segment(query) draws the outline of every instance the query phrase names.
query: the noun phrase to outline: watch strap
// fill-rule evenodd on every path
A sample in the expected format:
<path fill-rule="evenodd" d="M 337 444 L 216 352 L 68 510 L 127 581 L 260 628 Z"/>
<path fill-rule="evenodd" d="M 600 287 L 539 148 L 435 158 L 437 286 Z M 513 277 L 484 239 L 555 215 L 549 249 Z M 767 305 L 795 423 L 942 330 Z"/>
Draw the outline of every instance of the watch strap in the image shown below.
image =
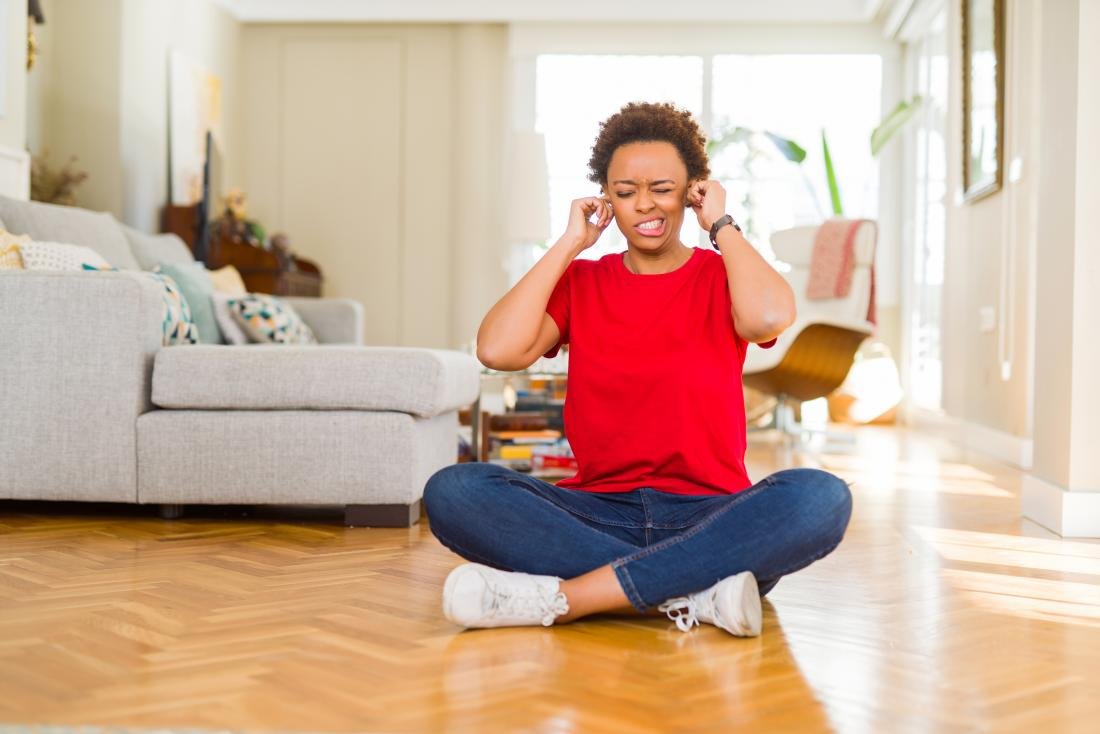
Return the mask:
<path fill-rule="evenodd" d="M 727 225 L 732 225 L 738 232 L 742 231 L 740 227 L 729 214 L 725 214 L 713 223 L 709 231 L 711 245 L 718 250 L 717 235 L 720 229 Z"/>

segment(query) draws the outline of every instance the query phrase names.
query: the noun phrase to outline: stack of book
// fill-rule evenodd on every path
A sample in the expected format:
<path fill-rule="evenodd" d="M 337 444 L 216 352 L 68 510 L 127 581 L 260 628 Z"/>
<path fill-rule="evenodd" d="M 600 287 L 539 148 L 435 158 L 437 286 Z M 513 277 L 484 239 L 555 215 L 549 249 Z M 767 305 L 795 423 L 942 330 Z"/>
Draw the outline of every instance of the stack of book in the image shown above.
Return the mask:
<path fill-rule="evenodd" d="M 489 461 L 506 466 L 518 471 L 563 476 L 574 474 L 576 464 L 568 445 L 560 430 L 547 427 L 548 419 L 544 414 L 526 412 L 516 412 L 491 416 L 489 438 Z"/>

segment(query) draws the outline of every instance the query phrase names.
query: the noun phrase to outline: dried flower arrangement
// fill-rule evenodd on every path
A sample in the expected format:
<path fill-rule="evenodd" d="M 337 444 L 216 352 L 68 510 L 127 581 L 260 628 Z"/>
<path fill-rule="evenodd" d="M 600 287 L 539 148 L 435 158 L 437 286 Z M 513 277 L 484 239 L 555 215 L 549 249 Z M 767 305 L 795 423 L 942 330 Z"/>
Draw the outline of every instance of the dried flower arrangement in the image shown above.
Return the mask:
<path fill-rule="evenodd" d="M 74 155 L 61 168 L 51 168 L 47 160 L 49 154 L 45 153 L 31 158 L 31 199 L 35 201 L 66 205 L 75 205 L 75 190 L 88 176 L 87 172 L 74 168 L 77 159 Z"/>

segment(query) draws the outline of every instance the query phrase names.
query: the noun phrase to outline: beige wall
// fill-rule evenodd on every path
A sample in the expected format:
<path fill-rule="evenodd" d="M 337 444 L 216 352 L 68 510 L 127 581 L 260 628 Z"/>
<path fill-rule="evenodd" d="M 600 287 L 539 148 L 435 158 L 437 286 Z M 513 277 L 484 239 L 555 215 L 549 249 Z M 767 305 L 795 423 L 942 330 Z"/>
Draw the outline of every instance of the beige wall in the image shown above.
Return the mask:
<path fill-rule="evenodd" d="M 0 145 L 21 149 L 25 147 L 26 127 L 26 86 L 27 0 L 11 0 L 5 3 L 0 11 L 6 13 L 4 47 L 4 89 L 3 114 L 0 118 Z"/>
<path fill-rule="evenodd" d="M 1030 395 L 1032 368 L 1029 348 L 1032 338 L 1031 260 L 1038 243 L 1032 202 L 1038 190 L 1037 108 L 1038 90 L 1037 59 L 1038 49 L 1034 32 L 1041 0 L 1009 0 L 1005 116 L 1005 168 L 1015 155 L 1023 159 L 1022 178 L 1014 185 L 1005 176 L 1001 191 L 976 202 L 962 202 L 961 85 L 957 82 L 960 59 L 959 0 L 952 0 L 949 11 L 951 47 L 950 65 L 953 70 L 949 117 L 947 230 L 943 314 L 943 406 L 946 413 L 961 420 L 1020 437 L 1031 436 Z M 983 333 L 979 327 L 979 311 L 984 307 L 994 307 L 1009 332 L 1000 337 L 1013 345 L 1008 361 L 1011 366 L 1007 380 L 1002 375 L 997 332 Z M 1001 290 L 1006 285 L 1008 298 L 1003 301 Z M 1011 252 L 1005 262 L 1005 247 Z"/>
<path fill-rule="evenodd" d="M 160 211 L 168 197 L 168 58 L 170 49 L 177 49 L 222 79 L 226 164 L 229 173 L 238 177 L 240 156 L 236 154 L 239 125 L 237 120 L 239 24 L 213 0 L 95 0 L 47 0 L 44 9 L 48 23 L 42 27 L 43 47 L 42 66 L 32 71 L 28 93 L 28 145 L 35 154 L 47 149 L 55 165 L 75 154 L 90 177 L 78 190 L 78 204 L 89 208 L 108 211 L 134 226 L 150 231 L 158 228 Z"/>
<path fill-rule="evenodd" d="M 492 25 L 363 25 L 251 25 L 244 28 L 242 61 L 243 187 L 249 193 L 250 213 L 270 231 L 286 231 L 297 253 L 318 262 L 325 276 L 325 296 L 356 298 L 366 306 L 366 343 L 453 348 L 473 338 L 481 317 L 506 288 L 498 214 L 501 130 L 504 114 L 503 77 L 507 60 L 505 28 Z"/>
<path fill-rule="evenodd" d="M 123 196 L 121 181 L 119 121 L 118 109 L 120 96 L 119 49 L 121 41 L 121 17 L 123 4 L 121 0 L 103 0 L 94 4 L 76 0 L 53 0 L 43 4 L 47 22 L 41 29 L 42 53 L 39 65 L 31 72 L 28 117 L 28 141 L 34 154 L 48 152 L 52 165 L 59 166 L 73 156 L 79 158 L 77 166 L 90 174 L 79 190 L 79 203 L 89 208 L 121 213 Z"/>

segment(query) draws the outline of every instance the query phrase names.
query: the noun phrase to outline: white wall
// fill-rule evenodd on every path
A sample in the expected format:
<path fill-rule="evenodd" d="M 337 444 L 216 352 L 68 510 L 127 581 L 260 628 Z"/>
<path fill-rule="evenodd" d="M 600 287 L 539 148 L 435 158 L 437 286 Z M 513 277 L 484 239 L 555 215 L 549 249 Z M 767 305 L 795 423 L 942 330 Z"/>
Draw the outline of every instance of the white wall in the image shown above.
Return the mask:
<path fill-rule="evenodd" d="M 3 78 L 0 82 L 4 84 L 3 105 L 3 114 L 0 118 L 0 145 L 20 149 L 24 148 L 26 133 L 26 85 L 27 81 L 26 64 L 27 38 L 27 0 L 10 0 L 4 3 L 0 11 L 6 15 L 3 26 L 4 32 L 3 45 Z"/>
<path fill-rule="evenodd" d="M 95 0 L 45 0 L 42 63 L 30 76 L 27 142 L 34 154 L 48 149 L 51 161 L 57 166 L 75 154 L 90 178 L 76 190 L 79 206 L 111 212 L 124 221 L 148 232 L 158 229 L 161 208 L 168 201 L 168 52 L 174 47 L 222 79 L 226 166 L 229 176 L 239 177 L 237 78 L 240 25 L 214 0 Z"/>

